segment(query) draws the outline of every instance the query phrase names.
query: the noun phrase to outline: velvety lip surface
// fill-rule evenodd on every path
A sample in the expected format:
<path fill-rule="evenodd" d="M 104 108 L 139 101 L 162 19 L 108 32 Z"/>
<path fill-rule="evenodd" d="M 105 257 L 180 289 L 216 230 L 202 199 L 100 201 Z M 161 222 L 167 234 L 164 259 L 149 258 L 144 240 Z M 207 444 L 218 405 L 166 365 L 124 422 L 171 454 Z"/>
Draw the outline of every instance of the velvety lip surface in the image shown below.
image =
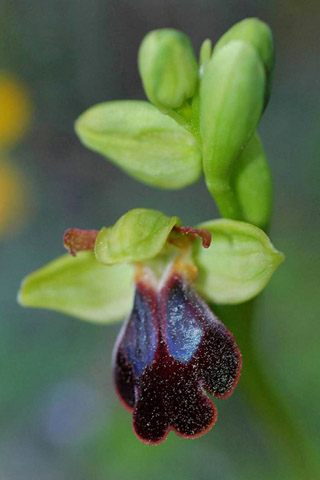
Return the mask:
<path fill-rule="evenodd" d="M 182 437 L 195 437 L 205 434 L 214 424 L 217 417 L 217 410 L 211 399 L 205 394 L 204 390 L 219 398 L 226 398 L 232 393 L 240 376 L 241 364 L 241 354 L 231 334 L 182 275 L 172 272 L 159 292 L 142 282 L 137 282 L 134 306 L 131 314 L 119 335 L 114 354 L 114 376 L 117 392 L 123 404 L 133 412 L 133 427 L 136 434 L 146 444 L 157 444 L 164 440 L 171 429 Z"/>

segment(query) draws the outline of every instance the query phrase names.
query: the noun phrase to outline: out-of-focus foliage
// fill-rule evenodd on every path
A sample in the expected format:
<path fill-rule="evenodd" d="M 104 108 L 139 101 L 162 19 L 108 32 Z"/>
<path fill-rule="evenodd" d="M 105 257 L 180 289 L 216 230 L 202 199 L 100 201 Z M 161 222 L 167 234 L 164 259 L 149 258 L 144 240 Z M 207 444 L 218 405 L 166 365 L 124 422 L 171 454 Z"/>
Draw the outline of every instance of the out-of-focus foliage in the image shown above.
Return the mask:
<path fill-rule="evenodd" d="M 0 103 L 1 107 L 0 124 L 0 149 L 2 150 L 17 144 L 25 135 L 29 128 L 32 114 L 32 105 L 29 92 L 23 82 L 13 75 L 5 71 L 0 71 Z"/>
<path fill-rule="evenodd" d="M 26 181 L 22 173 L 18 170 L 17 166 L 7 159 L 2 158 L 0 153 L 0 237 L 5 236 L 12 237 L 23 224 L 29 219 L 30 213 L 31 202 L 28 197 Z"/>
<path fill-rule="evenodd" d="M 26 134 L 30 126 L 32 115 L 32 106 L 30 93 L 26 85 L 14 75 L 5 71 L 0 71 L 0 106 L 1 110 L 0 121 L 0 236 L 12 236 L 29 217 L 31 204 L 28 194 L 27 182 L 19 168 L 12 160 L 8 150 L 18 145 Z"/>

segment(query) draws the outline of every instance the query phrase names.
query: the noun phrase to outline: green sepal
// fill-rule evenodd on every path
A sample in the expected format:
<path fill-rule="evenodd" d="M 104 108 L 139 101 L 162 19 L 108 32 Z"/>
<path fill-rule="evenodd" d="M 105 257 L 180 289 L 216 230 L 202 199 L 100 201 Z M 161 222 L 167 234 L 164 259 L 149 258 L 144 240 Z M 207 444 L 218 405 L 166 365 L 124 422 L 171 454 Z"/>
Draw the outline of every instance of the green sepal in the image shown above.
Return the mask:
<path fill-rule="evenodd" d="M 139 50 L 138 59 L 139 71 L 147 97 L 156 106 L 165 111 L 168 109 L 176 109 L 182 106 L 185 101 L 193 96 L 196 90 L 198 81 L 198 67 L 191 42 L 188 36 L 181 32 L 173 29 L 160 29 L 149 32 L 143 40 Z"/>
<path fill-rule="evenodd" d="M 231 179 L 235 163 L 254 132 L 262 114 L 265 85 L 265 75 L 262 63 L 256 51 L 249 43 L 241 41 L 232 41 L 215 53 L 205 67 L 200 88 L 200 127 L 203 144 L 203 163 L 206 183 L 217 204 L 222 216 L 235 219 L 241 219 L 241 210 L 232 187 Z"/>
<path fill-rule="evenodd" d="M 272 203 L 272 182 L 271 175 L 267 160 L 261 142 L 256 132 L 251 138 L 235 165 L 232 177 L 232 184 L 239 204 L 241 209 L 242 218 L 247 222 L 255 225 L 262 229 L 266 229 L 271 215 Z"/>
<path fill-rule="evenodd" d="M 235 24 L 221 37 L 215 46 L 214 50 L 214 54 L 217 52 L 231 41 L 238 40 L 244 41 L 250 43 L 256 50 L 264 66 L 266 75 L 266 84 L 264 108 L 265 108 L 269 100 L 271 92 L 273 80 L 274 56 L 274 44 L 272 31 L 268 25 L 257 18 L 247 18 Z"/>
<path fill-rule="evenodd" d="M 197 181 L 202 172 L 201 150 L 194 136 L 170 117 L 161 113 L 157 108 L 147 102 L 141 101 L 114 101 L 99 104 L 90 108 L 81 115 L 76 122 L 75 129 L 82 143 L 90 149 L 107 157 L 120 168 L 136 179 L 149 185 L 165 189 L 179 189 Z"/>
<path fill-rule="evenodd" d="M 58 311 L 86 321 L 101 323 L 109 323 L 122 320 L 130 312 L 133 302 L 134 285 L 133 280 L 133 267 L 128 265 L 105 266 L 97 261 L 92 251 L 78 252 L 76 257 L 66 254 L 54 260 L 40 269 L 32 273 L 23 280 L 18 296 L 18 302 L 23 306 L 49 309 Z"/>
<path fill-rule="evenodd" d="M 258 294 L 266 285 L 277 268 L 284 259 L 284 255 L 275 249 L 267 235 L 259 228 L 244 222 L 225 219 L 209 221 L 197 226 L 209 230 L 212 235 L 212 245 L 207 249 L 202 248 L 200 241 L 196 241 L 193 246 L 193 255 L 194 261 L 198 268 L 197 289 L 208 301 L 225 304 L 233 304 L 245 302 Z"/>
<path fill-rule="evenodd" d="M 146 260 L 155 257 L 163 248 L 168 238 L 173 227 L 181 222 L 177 217 L 169 217 L 159 211 L 141 208 L 131 210 L 122 216 L 112 228 L 103 228 L 98 235 L 95 246 L 95 254 L 98 261 L 107 264 L 138 262 Z"/>

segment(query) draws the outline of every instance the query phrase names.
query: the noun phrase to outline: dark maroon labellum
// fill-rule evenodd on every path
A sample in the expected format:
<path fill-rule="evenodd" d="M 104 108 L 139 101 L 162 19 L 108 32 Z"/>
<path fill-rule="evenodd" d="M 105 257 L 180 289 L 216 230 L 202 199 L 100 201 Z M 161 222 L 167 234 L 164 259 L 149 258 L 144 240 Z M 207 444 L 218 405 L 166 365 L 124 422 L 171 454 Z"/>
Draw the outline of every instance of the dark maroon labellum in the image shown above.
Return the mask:
<path fill-rule="evenodd" d="M 143 281 L 137 282 L 134 306 L 132 312 L 120 333 L 114 352 L 114 377 L 117 391 L 122 402 L 133 414 L 133 428 L 139 439 L 148 444 L 157 444 L 164 440 L 171 429 L 182 437 L 196 437 L 204 434 L 216 423 L 217 409 L 211 399 L 205 394 L 204 390 L 218 398 L 226 398 L 231 395 L 239 379 L 241 367 L 241 355 L 232 335 L 213 313 L 181 273 L 172 272 L 159 292 Z"/>

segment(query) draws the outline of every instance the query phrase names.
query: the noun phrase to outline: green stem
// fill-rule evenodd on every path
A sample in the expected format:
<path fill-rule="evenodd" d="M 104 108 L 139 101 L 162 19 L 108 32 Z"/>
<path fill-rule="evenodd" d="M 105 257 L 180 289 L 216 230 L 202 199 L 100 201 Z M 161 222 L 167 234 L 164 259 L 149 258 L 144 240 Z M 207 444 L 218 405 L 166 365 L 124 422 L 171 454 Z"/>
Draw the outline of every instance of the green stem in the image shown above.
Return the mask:
<path fill-rule="evenodd" d="M 231 181 L 221 177 L 218 181 L 212 182 L 206 181 L 207 187 L 215 201 L 218 207 L 220 213 L 222 217 L 236 220 L 240 220 L 245 221 L 243 217 L 241 206 L 234 190 L 232 186 Z"/>
<path fill-rule="evenodd" d="M 276 388 L 269 379 L 261 362 L 253 343 L 254 307 L 255 302 L 251 301 L 240 305 L 215 307 L 214 309 L 233 334 L 242 353 L 243 361 L 243 366 L 239 389 L 245 392 L 246 398 L 264 422 L 270 433 L 276 436 L 279 446 L 283 452 L 286 451 L 292 470 L 290 480 L 314 480 L 317 476 L 310 453 L 298 426 L 294 422 L 286 406 L 277 393 Z"/>

